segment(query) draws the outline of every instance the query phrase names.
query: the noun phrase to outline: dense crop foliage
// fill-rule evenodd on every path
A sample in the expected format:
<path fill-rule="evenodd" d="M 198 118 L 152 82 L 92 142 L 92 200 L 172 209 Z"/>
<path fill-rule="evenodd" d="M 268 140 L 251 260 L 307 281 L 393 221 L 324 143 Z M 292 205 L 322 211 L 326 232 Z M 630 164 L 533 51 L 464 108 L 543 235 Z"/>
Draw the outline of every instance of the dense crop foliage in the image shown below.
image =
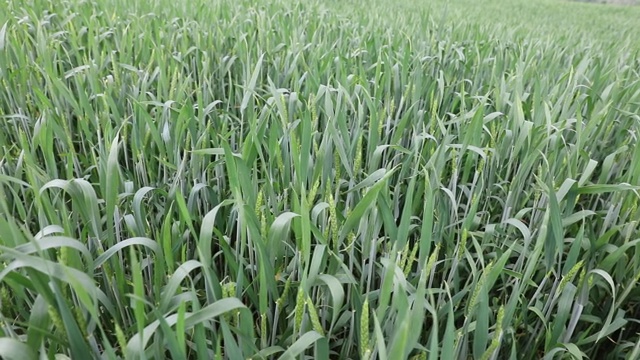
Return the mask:
<path fill-rule="evenodd" d="M 303 1 L 239 1 L 12 0 L 0 2 L 0 356 L 8 359 L 71 358 L 386 359 L 638 359 L 640 355 L 640 234 L 638 230 L 640 175 L 640 65 L 637 33 L 638 9 L 552 1 Z"/>

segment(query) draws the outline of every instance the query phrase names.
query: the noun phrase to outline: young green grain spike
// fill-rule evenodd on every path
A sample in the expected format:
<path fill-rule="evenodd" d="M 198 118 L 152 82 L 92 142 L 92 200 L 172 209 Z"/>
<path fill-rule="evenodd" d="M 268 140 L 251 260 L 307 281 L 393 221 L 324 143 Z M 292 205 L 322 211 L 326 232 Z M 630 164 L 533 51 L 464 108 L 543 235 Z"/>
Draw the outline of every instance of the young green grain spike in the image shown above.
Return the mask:
<path fill-rule="evenodd" d="M 320 334 L 320 335 L 324 336 L 324 331 L 319 318 L 315 307 L 311 298 L 307 296 L 306 304 L 310 319 L 314 330 Z"/>

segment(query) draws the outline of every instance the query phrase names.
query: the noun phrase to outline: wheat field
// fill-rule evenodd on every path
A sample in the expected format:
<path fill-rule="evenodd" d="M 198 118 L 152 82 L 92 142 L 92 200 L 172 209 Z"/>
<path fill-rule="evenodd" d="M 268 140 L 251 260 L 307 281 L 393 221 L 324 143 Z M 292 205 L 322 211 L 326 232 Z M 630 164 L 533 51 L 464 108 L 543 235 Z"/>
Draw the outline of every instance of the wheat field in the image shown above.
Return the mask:
<path fill-rule="evenodd" d="M 552 0 L 310 1 L 124 0 L 7 0 L 0 2 L 0 355 L 5 359 L 592 359 L 640 359 L 640 193 L 640 71 L 639 8 Z"/>

